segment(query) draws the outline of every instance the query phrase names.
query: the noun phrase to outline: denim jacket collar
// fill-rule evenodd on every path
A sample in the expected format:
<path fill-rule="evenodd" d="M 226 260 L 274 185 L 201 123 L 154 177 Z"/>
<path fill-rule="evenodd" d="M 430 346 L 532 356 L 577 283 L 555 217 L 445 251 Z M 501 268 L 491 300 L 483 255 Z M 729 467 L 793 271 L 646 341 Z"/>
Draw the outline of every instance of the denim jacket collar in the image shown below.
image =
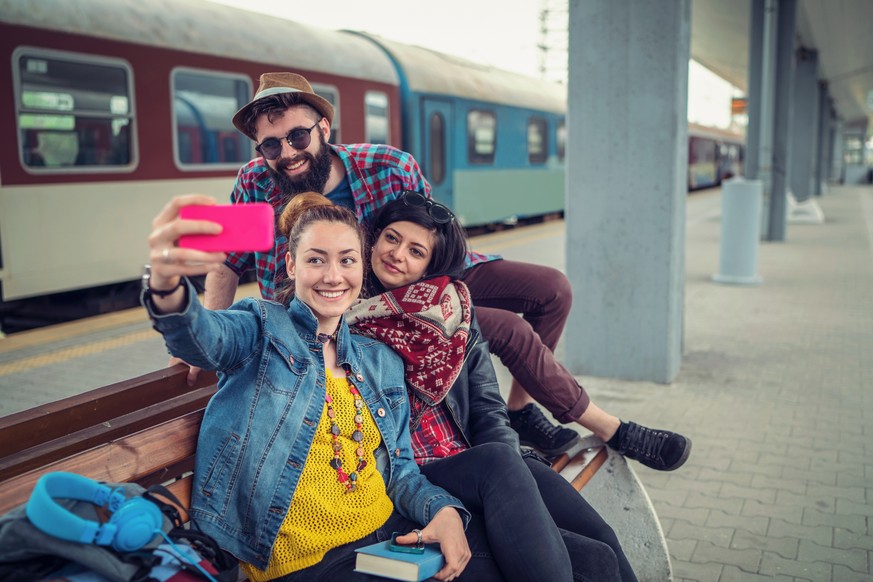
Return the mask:
<path fill-rule="evenodd" d="M 295 327 L 300 338 L 307 343 L 320 343 L 317 338 L 318 320 L 309 306 L 302 301 L 295 297 L 290 303 L 287 309 L 290 318 Z M 351 342 L 349 329 L 345 322 L 344 316 L 342 316 L 338 325 L 336 342 L 337 350 L 337 364 L 349 367 L 355 374 L 360 366 L 361 358 L 358 347 Z"/>

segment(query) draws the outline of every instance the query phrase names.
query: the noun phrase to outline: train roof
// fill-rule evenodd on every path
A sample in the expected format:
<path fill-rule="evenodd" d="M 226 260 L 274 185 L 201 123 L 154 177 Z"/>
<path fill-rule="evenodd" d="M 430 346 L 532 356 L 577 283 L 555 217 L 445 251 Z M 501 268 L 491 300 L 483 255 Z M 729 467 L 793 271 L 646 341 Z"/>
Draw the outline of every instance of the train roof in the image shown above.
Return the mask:
<path fill-rule="evenodd" d="M 401 77 L 405 77 L 411 91 L 432 94 L 441 94 L 487 102 L 503 104 L 557 113 L 565 113 L 567 108 L 566 86 L 481 64 L 419 46 L 403 44 L 368 33 L 354 32 L 381 46 L 396 60 L 402 70 Z"/>
<path fill-rule="evenodd" d="M 308 26 L 274 16 L 256 13 L 204 0 L 0 0 L 0 22 L 116 40 L 263 63 L 280 64 L 284 66 L 398 85 L 399 81 L 396 70 L 381 50 L 365 39 L 345 33 Z"/>

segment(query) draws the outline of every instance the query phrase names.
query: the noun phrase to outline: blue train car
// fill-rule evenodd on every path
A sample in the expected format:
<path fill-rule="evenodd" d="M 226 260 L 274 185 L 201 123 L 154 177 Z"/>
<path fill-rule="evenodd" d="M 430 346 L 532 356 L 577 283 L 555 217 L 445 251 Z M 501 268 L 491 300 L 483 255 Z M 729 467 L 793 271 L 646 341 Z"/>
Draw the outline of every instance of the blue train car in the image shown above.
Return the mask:
<path fill-rule="evenodd" d="M 504 222 L 563 211 L 565 198 L 564 179 L 566 90 L 564 86 L 489 67 L 420 47 L 406 45 L 362 33 L 384 50 L 396 67 L 400 85 L 403 148 L 413 153 L 433 187 L 433 197 L 452 208 L 466 226 Z"/>

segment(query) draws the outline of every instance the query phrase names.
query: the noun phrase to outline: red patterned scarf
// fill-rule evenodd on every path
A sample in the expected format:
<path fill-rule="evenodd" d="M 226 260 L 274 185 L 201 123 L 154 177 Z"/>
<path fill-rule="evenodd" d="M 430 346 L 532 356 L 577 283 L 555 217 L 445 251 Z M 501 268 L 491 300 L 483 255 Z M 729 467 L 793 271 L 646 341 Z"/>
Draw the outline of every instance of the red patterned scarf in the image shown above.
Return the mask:
<path fill-rule="evenodd" d="M 396 351 L 404 362 L 407 385 L 427 404 L 432 406 L 441 402 L 457 378 L 463 364 L 471 319 L 471 303 L 468 288 L 461 282 L 452 282 L 449 277 L 442 276 L 398 288 L 367 299 L 362 299 L 352 305 L 345 315 L 345 320 L 354 332 L 382 341 Z"/>

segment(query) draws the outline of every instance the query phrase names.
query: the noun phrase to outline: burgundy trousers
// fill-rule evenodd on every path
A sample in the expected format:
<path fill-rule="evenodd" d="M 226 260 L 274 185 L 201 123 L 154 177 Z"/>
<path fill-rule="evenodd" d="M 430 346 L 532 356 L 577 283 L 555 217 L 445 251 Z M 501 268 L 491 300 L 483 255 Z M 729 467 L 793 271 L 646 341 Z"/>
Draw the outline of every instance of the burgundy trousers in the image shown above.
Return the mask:
<path fill-rule="evenodd" d="M 563 331 L 572 304 L 572 291 L 566 276 L 555 268 L 528 263 L 506 260 L 497 260 L 475 266 L 468 270 L 462 280 L 468 285 L 482 332 L 489 345 L 490 352 L 496 355 L 532 398 L 544 406 L 562 423 L 575 421 L 587 408 L 590 400 L 584 389 L 567 369 L 556 360 L 554 351 Z"/>

